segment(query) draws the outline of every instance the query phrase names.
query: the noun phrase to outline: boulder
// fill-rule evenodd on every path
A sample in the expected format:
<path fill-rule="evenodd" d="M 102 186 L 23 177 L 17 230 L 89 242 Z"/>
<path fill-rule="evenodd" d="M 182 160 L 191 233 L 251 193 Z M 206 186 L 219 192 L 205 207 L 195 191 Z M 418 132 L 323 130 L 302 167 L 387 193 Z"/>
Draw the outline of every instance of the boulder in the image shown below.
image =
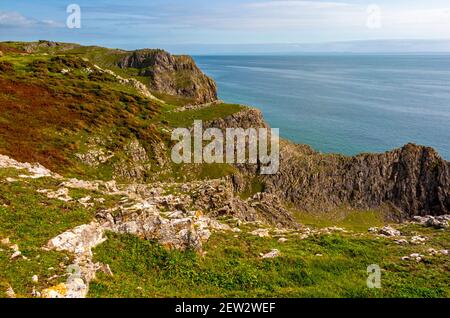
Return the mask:
<path fill-rule="evenodd" d="M 389 226 L 386 226 L 379 230 L 379 234 L 391 237 L 394 236 L 400 236 L 401 234 L 401 232 Z"/>
<path fill-rule="evenodd" d="M 271 250 L 269 253 L 263 254 L 261 256 L 261 258 L 265 259 L 269 259 L 279 257 L 281 254 L 279 250 L 275 249 Z"/>

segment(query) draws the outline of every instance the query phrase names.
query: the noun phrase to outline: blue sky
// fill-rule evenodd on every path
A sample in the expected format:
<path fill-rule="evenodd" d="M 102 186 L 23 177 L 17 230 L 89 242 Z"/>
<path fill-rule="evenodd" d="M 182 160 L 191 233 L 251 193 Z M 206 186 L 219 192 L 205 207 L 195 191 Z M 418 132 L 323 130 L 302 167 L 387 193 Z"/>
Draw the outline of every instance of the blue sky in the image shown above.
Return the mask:
<path fill-rule="evenodd" d="M 310 43 L 340 41 L 382 39 L 450 39 L 450 0 L 373 0 L 369 1 L 339 0 L 206 0 L 148 0 L 144 1 L 84 0 L 60 1 L 52 0 L 0 0 L 0 40 L 30 40 L 45 39 L 131 49 L 143 47 L 183 47 L 187 52 L 198 45 L 229 44 L 293 43 Z M 66 8 L 71 2 L 81 6 L 81 29 L 70 29 L 66 27 Z M 374 13 L 372 4 L 380 8 L 377 27 L 368 27 L 368 21 Z"/>

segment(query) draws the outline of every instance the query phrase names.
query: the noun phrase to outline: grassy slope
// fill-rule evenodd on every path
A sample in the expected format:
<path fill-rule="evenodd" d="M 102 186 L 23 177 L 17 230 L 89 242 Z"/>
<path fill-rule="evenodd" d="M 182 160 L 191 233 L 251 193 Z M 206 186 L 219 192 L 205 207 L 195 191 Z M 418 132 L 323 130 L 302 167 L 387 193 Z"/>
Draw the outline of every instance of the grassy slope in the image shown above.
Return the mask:
<path fill-rule="evenodd" d="M 48 284 L 54 284 L 66 280 L 62 277 L 57 277 L 49 282 L 48 279 L 55 275 L 64 275 L 64 270 L 59 264 L 66 266 L 70 264 L 71 256 L 64 253 L 43 251 L 41 247 L 45 245 L 49 240 L 67 229 L 89 222 L 93 217 L 93 211 L 87 211 L 74 204 L 51 200 L 42 195 L 36 193 L 37 189 L 45 187 L 49 189 L 56 188 L 55 181 L 49 179 L 31 180 L 24 182 L 14 182 L 10 183 L 5 181 L 5 177 L 17 177 L 18 171 L 1 169 L 0 174 L 0 238 L 10 238 L 11 243 L 18 244 L 20 250 L 29 260 L 19 258 L 14 260 L 10 259 L 12 252 L 9 248 L 0 244 L 0 298 L 7 287 L 11 286 L 19 297 L 30 297 L 33 286 L 38 290 L 48 287 Z M 33 275 L 38 275 L 39 281 L 36 285 L 31 279 Z"/>
<path fill-rule="evenodd" d="M 226 117 L 245 109 L 245 107 L 240 105 L 232 104 L 219 104 L 215 105 L 212 105 L 204 108 L 192 110 L 188 110 L 181 112 L 173 112 L 167 111 L 161 114 L 158 119 L 159 120 L 169 126 L 174 128 L 191 127 L 195 120 L 211 121 L 217 119 Z"/>
<path fill-rule="evenodd" d="M 400 257 L 417 252 L 425 253 L 429 246 L 436 248 L 448 248 L 449 232 L 438 232 L 408 225 L 403 231 L 426 234 L 432 236 L 432 240 L 425 246 L 404 246 L 395 244 L 391 239 L 376 239 L 365 232 L 358 235 L 342 234 L 315 236 L 302 240 L 298 237 L 290 237 L 286 243 L 279 243 L 277 238 L 261 238 L 246 234 L 240 234 L 236 237 L 231 234 L 214 234 L 205 248 L 207 253 L 205 257 L 192 253 L 168 252 L 152 242 L 146 242 L 130 236 L 110 235 L 109 240 L 95 250 L 95 259 L 108 263 L 115 274 L 113 278 L 100 274 L 98 278 L 91 286 L 90 297 L 295 297 L 449 297 L 448 256 L 430 257 L 423 263 L 401 261 Z M 366 287 L 367 267 L 372 264 L 378 264 L 382 269 L 382 289 L 370 289 Z M 280 249 L 282 257 L 264 260 L 259 257 L 259 253 L 266 253 L 273 248 Z"/>
<path fill-rule="evenodd" d="M 123 157 L 120 150 L 131 138 L 137 138 L 147 151 L 151 162 L 155 162 L 154 143 L 163 142 L 169 150 L 171 144 L 169 130 L 176 127 L 186 127 L 195 119 L 210 120 L 229 115 L 242 109 L 242 106 L 222 104 L 180 113 L 172 111 L 185 102 L 176 97 L 166 98 L 175 104 L 159 104 L 154 101 L 141 97 L 133 87 L 120 84 L 111 76 L 94 72 L 90 74 L 86 72 L 86 68 L 94 69 L 92 62 L 109 68 L 126 77 L 131 76 L 113 65 L 123 52 L 96 47 L 78 47 L 67 49 L 64 45 L 58 49 L 52 48 L 36 49 L 37 53 L 29 54 L 18 52 L 7 52 L 0 60 L 0 152 L 21 161 L 39 162 L 54 171 L 75 176 L 108 180 L 113 177 L 112 168 L 115 162 L 93 169 L 80 163 L 73 155 L 84 151 L 86 141 L 93 136 L 108 141 L 107 150 L 118 153 L 118 158 Z M 159 169 L 154 163 L 150 172 L 161 179 L 174 178 L 202 179 L 220 177 L 235 171 L 229 165 L 217 165 L 213 167 L 196 166 L 192 167 L 173 166 L 168 169 Z M 71 69 L 69 74 L 61 75 L 61 69 Z M 15 50 L 19 50 L 23 44 L 15 43 Z M 81 58 L 89 58 L 88 62 Z"/>
<path fill-rule="evenodd" d="M 60 59 L 38 55 L 14 55 L 0 58 L 3 63 L 10 63 L 13 67 L 13 71 L 1 74 L 0 97 L 1 104 L 0 125 L 0 152 L 22 161 L 36 161 L 57 172 L 81 174 L 86 170 L 79 166 L 73 156 L 81 146 L 84 135 L 114 136 L 115 144 L 122 144 L 134 136 L 140 139 L 143 143 L 148 145 L 154 140 L 159 138 L 154 127 L 148 121 L 157 113 L 159 106 L 148 100 L 141 97 L 130 87 L 120 85 L 110 77 L 103 74 L 95 73 L 89 74 L 83 70 L 91 65 L 76 58 L 64 58 Z M 63 68 L 71 68 L 71 73 L 64 75 L 59 72 Z"/>
<path fill-rule="evenodd" d="M 400 257 L 417 252 L 427 255 L 427 248 L 449 249 L 450 232 L 424 228 L 416 225 L 406 225 L 400 230 L 409 237 L 420 234 L 431 238 L 425 246 L 396 245 L 391 239 L 377 238 L 367 232 L 367 226 L 380 225 L 381 221 L 368 214 L 358 214 L 345 217 L 347 228 L 354 231 L 346 234 L 318 235 L 303 239 L 298 236 L 284 235 L 289 241 L 280 244 L 277 234 L 270 238 L 261 238 L 248 234 L 255 227 L 244 224 L 241 233 L 215 233 L 205 247 L 206 254 L 202 256 L 193 252 L 167 251 L 156 243 L 125 235 L 108 234 L 109 240 L 94 250 L 95 260 L 109 264 L 114 274 L 113 278 L 98 272 L 98 279 L 91 283 L 90 297 L 323 297 L 449 297 L 448 256 L 426 257 L 423 263 L 401 261 Z M 70 196 L 76 199 L 88 195 L 107 198 L 106 204 L 84 208 L 74 202 L 66 203 L 51 199 L 36 193 L 37 189 L 57 189 L 58 182 L 48 178 L 8 183 L 6 177 L 16 177 L 20 172 L 3 168 L 0 172 L 0 238 L 9 237 L 29 260 L 9 260 L 12 250 L 0 245 L 0 287 L 3 292 L 10 284 L 19 296 L 30 297 L 34 286 L 38 291 L 65 280 L 65 276 L 48 281 L 52 276 L 65 274 L 61 266 L 70 264 L 71 256 L 63 253 L 42 251 L 41 247 L 51 238 L 67 229 L 89 222 L 97 209 L 113 206 L 121 197 L 109 197 L 85 190 L 70 191 Z M 382 289 L 376 290 L 366 288 L 366 267 L 371 264 L 379 264 L 382 269 Z M 282 256 L 272 260 L 262 260 L 258 254 L 268 252 L 274 248 L 280 249 Z M 39 275 L 39 281 L 36 285 L 30 280 L 33 275 Z M 324 220 L 317 224 L 310 220 L 311 227 L 322 227 Z"/>

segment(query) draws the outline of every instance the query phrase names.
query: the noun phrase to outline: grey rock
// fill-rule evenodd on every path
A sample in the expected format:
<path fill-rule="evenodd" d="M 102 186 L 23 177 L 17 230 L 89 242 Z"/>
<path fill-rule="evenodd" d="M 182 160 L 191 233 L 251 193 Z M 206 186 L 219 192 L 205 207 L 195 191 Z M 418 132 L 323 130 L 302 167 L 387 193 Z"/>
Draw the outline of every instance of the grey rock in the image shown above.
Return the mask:
<path fill-rule="evenodd" d="M 145 82 L 151 89 L 164 94 L 175 95 L 192 99 L 199 103 L 205 103 L 217 100 L 217 88 L 215 82 L 204 74 L 196 65 L 193 59 L 188 56 L 174 56 L 162 50 L 157 50 L 146 49 L 142 50 L 138 50 L 129 53 L 118 62 L 118 66 L 122 68 L 133 68 L 139 70 L 139 75 L 146 78 L 148 82 Z"/>
<path fill-rule="evenodd" d="M 272 250 L 268 253 L 261 255 L 261 258 L 265 259 L 269 259 L 279 257 L 281 254 L 279 250 L 275 249 Z"/>
<path fill-rule="evenodd" d="M 379 230 L 379 232 L 381 235 L 390 236 L 400 236 L 401 234 L 401 232 L 389 226 L 386 226 Z"/>

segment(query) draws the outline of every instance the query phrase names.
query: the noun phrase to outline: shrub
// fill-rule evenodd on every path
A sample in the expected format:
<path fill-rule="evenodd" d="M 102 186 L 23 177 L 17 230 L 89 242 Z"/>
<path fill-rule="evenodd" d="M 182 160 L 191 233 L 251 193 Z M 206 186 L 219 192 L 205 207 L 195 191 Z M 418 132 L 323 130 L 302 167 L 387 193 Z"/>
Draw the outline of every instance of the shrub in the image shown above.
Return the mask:
<path fill-rule="evenodd" d="M 3 73 L 9 73 L 14 72 L 13 64 L 9 62 L 5 61 L 0 61 L 0 72 Z"/>
<path fill-rule="evenodd" d="M 31 70 L 36 74 L 47 74 L 48 72 L 47 62 L 40 60 L 34 60 L 30 65 Z"/>

